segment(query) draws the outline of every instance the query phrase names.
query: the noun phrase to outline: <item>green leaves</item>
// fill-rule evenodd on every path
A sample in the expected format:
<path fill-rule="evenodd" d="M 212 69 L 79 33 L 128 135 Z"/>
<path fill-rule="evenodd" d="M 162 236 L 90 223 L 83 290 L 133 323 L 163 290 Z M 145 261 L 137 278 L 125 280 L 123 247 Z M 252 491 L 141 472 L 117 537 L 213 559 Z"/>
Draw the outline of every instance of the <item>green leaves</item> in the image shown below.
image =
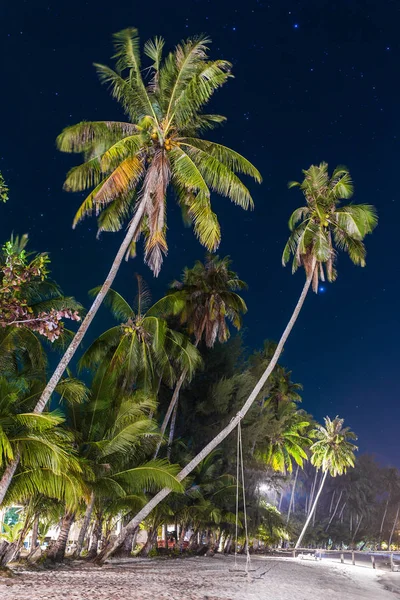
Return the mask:
<path fill-rule="evenodd" d="M 349 467 L 354 467 L 355 458 L 354 454 L 357 448 L 351 441 L 357 439 L 356 435 L 347 428 L 343 428 L 343 420 L 338 417 L 332 420 L 328 417 L 325 418 L 325 427 L 318 425 L 315 434 L 317 440 L 311 447 L 312 454 L 311 459 L 312 464 L 318 468 L 321 468 L 323 472 L 328 471 L 332 477 L 345 473 Z"/>
<path fill-rule="evenodd" d="M 335 281 L 337 274 L 334 266 L 336 255 L 336 249 L 347 252 L 354 265 L 365 266 L 365 254 L 364 237 L 371 233 L 377 224 L 377 215 L 374 207 L 366 204 L 339 206 L 341 200 L 350 198 L 353 193 L 353 183 L 346 167 L 337 167 L 329 179 L 328 164 L 322 163 L 318 166 L 313 165 L 304 172 L 305 177 L 302 183 L 290 182 L 289 187 L 299 187 L 303 192 L 307 205 L 296 209 L 292 214 L 288 224 L 291 234 L 283 252 L 282 261 L 284 267 L 293 255 L 293 273 L 300 266 L 304 266 L 307 276 L 311 274 L 312 265 L 315 264 L 313 274 L 313 290 L 317 293 L 319 280 L 325 281 L 325 273 L 328 281 Z"/>
<path fill-rule="evenodd" d="M 164 40 L 158 36 L 145 44 L 144 53 L 151 61 L 149 82 L 143 80 L 138 31 L 131 27 L 114 35 L 116 70 L 103 65 L 95 64 L 101 82 L 109 86 L 113 97 L 121 104 L 130 122 L 84 122 L 67 128 L 56 138 L 59 149 L 66 152 L 83 152 L 85 163 L 69 171 L 64 186 L 67 191 L 79 191 L 94 188 L 78 209 L 72 226 L 94 213 L 98 218 L 99 231 L 119 231 L 137 208 L 142 209 L 143 217 L 126 258 L 136 255 L 136 243 L 142 233 L 145 241 L 145 261 L 157 277 L 168 249 L 167 242 L 166 207 L 168 186 L 172 184 L 185 219 L 193 223 L 194 231 L 200 242 L 210 251 L 215 251 L 220 242 L 221 234 L 217 217 L 210 204 L 211 191 L 219 193 L 245 209 L 252 207 L 253 203 L 250 193 L 237 175 L 248 175 L 260 182 L 260 173 L 251 163 L 238 153 L 222 145 L 199 138 L 198 134 L 223 122 L 226 118 L 217 114 L 203 114 L 203 109 L 217 89 L 226 83 L 230 76 L 231 64 L 224 60 L 210 60 L 208 56 L 209 39 L 201 36 L 184 41 L 163 59 Z"/>
<path fill-rule="evenodd" d="M 8 191 L 9 191 L 8 187 L 5 182 L 4 178 L 1 172 L 0 173 L 0 201 L 4 203 L 8 201 Z"/>

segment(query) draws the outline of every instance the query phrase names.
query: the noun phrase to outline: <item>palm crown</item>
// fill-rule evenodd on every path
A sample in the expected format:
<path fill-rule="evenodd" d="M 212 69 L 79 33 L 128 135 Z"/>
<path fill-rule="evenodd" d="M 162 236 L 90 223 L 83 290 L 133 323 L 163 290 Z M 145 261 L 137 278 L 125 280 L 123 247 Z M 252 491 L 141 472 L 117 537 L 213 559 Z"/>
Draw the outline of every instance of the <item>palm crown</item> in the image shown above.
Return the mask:
<path fill-rule="evenodd" d="M 57 139 L 60 150 L 67 152 L 83 152 L 85 162 L 69 171 L 64 187 L 71 191 L 81 191 L 95 186 L 76 213 L 74 224 L 95 211 L 98 216 L 99 231 L 118 231 L 135 210 L 141 211 L 142 219 L 129 251 L 134 254 L 136 241 L 142 232 L 145 237 L 145 260 L 157 276 L 160 269 L 163 255 L 167 252 L 165 207 L 167 190 L 170 184 L 174 190 L 185 219 L 193 224 L 195 232 L 201 243 L 210 251 L 216 250 L 220 241 L 220 227 L 210 202 L 211 190 L 221 194 L 247 210 L 252 204 L 251 195 L 236 173 L 248 174 L 260 183 L 261 177 L 256 168 L 241 155 L 224 146 L 198 137 L 205 130 L 211 129 L 225 120 L 223 116 L 201 112 L 215 91 L 231 77 L 231 64 L 224 60 L 209 60 L 208 55 L 209 39 L 204 37 L 193 38 L 183 42 L 163 59 L 164 40 L 160 38 L 148 41 L 144 47 L 144 53 L 151 60 L 146 81 L 142 75 L 137 29 L 126 29 L 114 35 L 116 67 L 115 71 L 106 66 L 96 65 L 101 81 L 109 85 L 112 94 L 123 108 L 130 122 L 83 122 L 65 129 Z"/>
<path fill-rule="evenodd" d="M 237 292 L 247 288 L 246 283 L 239 279 L 238 275 L 229 268 L 231 263 L 229 256 L 221 259 L 217 256 L 207 255 L 204 263 L 197 261 L 192 269 L 185 268 L 181 281 L 176 281 L 172 283 L 173 292 L 171 292 L 176 307 L 181 306 L 180 315 L 181 322 L 187 324 L 188 332 L 194 335 L 197 345 L 203 337 L 207 347 L 212 347 L 217 339 L 222 343 L 228 340 L 229 334 L 228 320 L 239 330 L 241 326 L 241 315 L 247 312 L 247 307 L 243 299 Z"/>
<path fill-rule="evenodd" d="M 121 391 L 131 390 L 135 386 L 154 392 L 161 377 L 169 386 L 175 382 L 177 370 L 187 369 L 190 379 L 201 362 L 201 358 L 197 350 L 183 334 L 170 328 L 157 309 L 158 304 L 164 305 L 162 300 L 150 307 L 150 294 L 141 277 L 137 276 L 138 292 L 134 308 L 115 290 L 110 289 L 104 302 L 111 310 L 114 317 L 120 321 L 119 325 L 106 331 L 87 349 L 80 362 L 81 367 L 97 369 L 96 379 L 103 384 L 105 380 L 117 381 Z"/>
<path fill-rule="evenodd" d="M 319 280 L 325 281 L 325 275 L 329 281 L 335 281 L 337 274 L 335 267 L 336 248 L 347 252 L 353 263 L 360 266 L 365 266 L 366 251 L 363 241 L 366 235 L 372 232 L 377 223 L 377 216 L 374 206 L 365 204 L 352 204 L 340 206 L 341 201 L 349 199 L 353 196 L 353 185 L 348 169 L 341 166 L 336 168 L 330 177 L 327 163 L 322 163 L 318 166 L 313 165 L 304 172 L 304 182 L 289 182 L 289 188 L 300 187 L 306 199 L 306 205 L 295 210 L 289 219 L 290 236 L 283 253 L 282 261 L 285 266 L 293 255 L 293 272 L 303 265 L 308 276 L 313 269 L 313 290 L 317 293 Z"/>
<path fill-rule="evenodd" d="M 343 429 L 343 419 L 336 417 L 333 421 L 328 417 L 325 418 L 325 427 L 318 425 L 316 431 L 315 436 L 317 440 L 311 447 L 312 456 L 311 461 L 314 466 L 330 473 L 333 477 L 346 473 L 348 467 L 354 467 L 355 458 L 354 453 L 358 448 L 350 441 L 357 439 L 356 435 L 347 427 Z"/>

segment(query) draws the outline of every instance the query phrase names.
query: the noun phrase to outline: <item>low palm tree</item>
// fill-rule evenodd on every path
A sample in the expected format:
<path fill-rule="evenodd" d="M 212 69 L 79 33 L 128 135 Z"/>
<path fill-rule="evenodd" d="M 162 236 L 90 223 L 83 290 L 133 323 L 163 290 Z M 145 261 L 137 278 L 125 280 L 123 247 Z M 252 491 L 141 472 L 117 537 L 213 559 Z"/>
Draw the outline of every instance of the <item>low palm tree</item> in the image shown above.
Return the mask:
<path fill-rule="evenodd" d="M 188 333 L 193 336 L 196 348 L 202 340 L 208 348 L 212 348 L 217 340 L 221 343 L 226 342 L 230 336 L 228 321 L 239 331 L 242 324 L 242 314 L 247 313 L 247 306 L 238 292 L 244 290 L 247 286 L 230 267 L 231 261 L 228 256 L 221 259 L 216 255 L 207 254 L 204 262 L 196 261 L 193 268 L 185 268 L 181 281 L 173 281 L 169 295 L 157 304 L 158 310 L 162 309 L 165 302 L 166 315 L 170 310 L 170 306 L 174 307 L 175 313 L 179 314 L 180 323 L 185 326 Z M 190 374 L 187 369 L 183 369 L 176 385 L 161 427 L 161 433 L 164 434 L 172 415 L 168 447 L 170 451 L 174 437 L 175 424 L 180 391 L 182 386 Z M 156 456 L 159 450 L 159 446 L 156 451 Z"/>
<path fill-rule="evenodd" d="M 157 305 L 166 303 L 161 301 L 150 306 L 151 297 L 148 289 L 141 277 L 137 275 L 138 291 L 133 307 L 115 290 L 109 289 L 104 302 L 110 309 L 113 315 L 121 323 L 100 335 L 87 350 L 80 360 L 80 367 L 91 369 L 96 375 L 96 380 L 106 381 L 109 386 L 112 379 L 120 394 L 135 389 L 156 393 L 161 379 L 171 386 L 176 379 L 176 370 L 184 369 L 190 379 L 201 362 L 200 354 L 185 335 L 169 327 L 166 320 L 161 316 Z M 168 298 L 168 305 L 173 306 L 177 303 Z M 91 292 L 97 294 L 97 288 Z"/>
<path fill-rule="evenodd" d="M 240 154 L 220 144 L 203 139 L 202 133 L 225 121 L 221 115 L 205 114 L 203 110 L 217 89 L 224 85 L 231 76 L 231 64 L 224 60 L 210 60 L 208 53 L 209 38 L 197 37 L 180 43 L 174 51 L 163 57 L 164 40 L 158 37 L 145 43 L 144 52 L 150 62 L 147 82 L 143 77 L 137 29 L 126 29 L 114 35 L 116 70 L 102 65 L 96 65 L 100 80 L 109 87 L 114 98 L 119 102 L 127 116 L 128 122 L 83 122 L 65 129 L 57 138 L 60 151 L 83 153 L 84 163 L 69 172 L 65 184 L 67 190 L 77 192 L 95 187 L 76 213 L 74 227 L 82 218 L 95 212 L 98 217 L 99 231 L 119 231 L 129 222 L 127 232 L 106 279 L 78 331 L 53 374 L 35 410 L 41 412 L 79 345 L 112 284 L 124 256 L 135 256 L 136 242 L 142 234 L 145 239 L 145 260 L 157 276 L 167 250 L 166 233 L 166 211 L 167 189 L 173 190 L 186 221 L 192 223 L 199 242 L 212 252 L 220 243 L 220 226 L 210 203 L 211 191 L 220 194 L 246 210 L 253 205 L 251 195 L 237 174 L 246 174 L 261 183 L 261 176 L 257 169 Z"/>
<path fill-rule="evenodd" d="M 256 399 L 275 367 L 293 327 L 299 315 L 312 282 L 315 290 L 316 274 L 319 279 L 325 269 L 329 278 L 333 280 L 336 275 L 334 265 L 337 249 L 346 251 L 354 265 L 365 266 L 366 252 L 364 242 L 366 235 L 372 232 L 378 222 L 374 207 L 369 205 L 354 205 L 340 206 L 341 201 L 352 197 L 353 187 L 349 172 L 345 167 L 337 168 L 330 178 L 327 163 L 322 163 L 318 166 L 312 166 L 304 172 L 304 179 L 302 183 L 296 184 L 302 191 L 307 205 L 294 212 L 289 222 L 291 232 L 289 241 L 284 250 L 283 265 L 294 255 L 294 271 L 300 265 L 304 267 L 306 275 L 304 286 L 292 315 L 283 333 L 269 364 L 240 411 L 231 422 L 190 461 L 177 476 L 181 482 L 193 469 L 233 431 L 246 414 Z M 127 527 L 123 528 L 115 542 L 106 547 L 98 562 L 103 561 L 117 549 L 128 532 L 133 529 L 147 516 L 154 506 L 170 493 L 168 489 L 163 489 L 130 522 Z"/>
<path fill-rule="evenodd" d="M 310 424 L 301 413 L 295 410 L 292 405 L 282 405 L 277 413 L 270 399 L 266 404 L 266 409 L 258 418 L 259 422 L 264 422 L 264 427 L 261 423 L 261 431 L 263 431 L 263 438 L 256 444 L 255 451 L 255 458 L 270 466 L 274 470 L 284 474 L 293 472 L 293 462 L 302 468 L 307 456 L 306 450 L 310 445 L 310 439 L 306 432 Z"/>
<path fill-rule="evenodd" d="M 316 440 L 311 447 L 311 462 L 317 469 L 321 469 L 323 476 L 315 499 L 301 533 L 296 543 L 295 548 L 299 547 L 312 517 L 314 513 L 328 473 L 333 477 L 344 474 L 349 467 L 354 467 L 355 458 L 354 454 L 357 448 L 351 441 L 357 439 L 356 435 L 347 428 L 343 428 L 343 420 L 338 417 L 332 420 L 328 417 L 325 418 L 325 427 L 319 425 L 316 430 L 315 434 Z"/>

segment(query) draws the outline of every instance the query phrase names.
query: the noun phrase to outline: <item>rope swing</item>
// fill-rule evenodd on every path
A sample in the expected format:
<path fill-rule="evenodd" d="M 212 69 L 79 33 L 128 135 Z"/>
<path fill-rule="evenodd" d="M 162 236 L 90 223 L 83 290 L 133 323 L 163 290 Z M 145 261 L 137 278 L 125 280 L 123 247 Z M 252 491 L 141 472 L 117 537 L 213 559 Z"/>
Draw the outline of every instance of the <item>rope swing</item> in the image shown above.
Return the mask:
<path fill-rule="evenodd" d="M 244 530 L 245 529 L 246 560 L 245 573 L 249 578 L 251 563 L 249 548 L 248 527 L 247 520 L 246 501 L 244 471 L 243 451 L 241 424 L 241 419 L 238 423 L 237 444 L 237 462 L 236 485 L 236 510 L 235 533 L 235 561 L 234 566 L 235 570 L 239 570 L 237 562 L 238 540 L 239 502 L 239 484 L 241 478 L 241 483 L 243 498 Z"/>

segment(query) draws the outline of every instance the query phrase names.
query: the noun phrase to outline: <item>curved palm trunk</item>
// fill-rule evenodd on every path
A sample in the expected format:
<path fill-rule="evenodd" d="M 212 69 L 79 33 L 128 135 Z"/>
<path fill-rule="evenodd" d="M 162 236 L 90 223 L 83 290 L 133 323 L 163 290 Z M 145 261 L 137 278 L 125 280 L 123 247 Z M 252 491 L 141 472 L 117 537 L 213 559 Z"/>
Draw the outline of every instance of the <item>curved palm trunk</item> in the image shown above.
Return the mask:
<path fill-rule="evenodd" d="M 102 516 L 97 516 L 95 524 L 93 530 L 89 548 L 88 553 L 86 559 L 90 560 L 94 559 L 97 555 L 99 542 L 101 538 L 102 530 Z"/>
<path fill-rule="evenodd" d="M 116 276 L 120 266 L 132 240 L 135 235 L 144 211 L 144 202 L 141 202 L 132 220 L 125 237 L 117 253 L 107 277 L 86 316 L 51 377 L 33 411 L 37 413 L 42 413 L 50 397 L 79 346 L 113 282 Z M 19 462 L 19 455 L 9 464 L 0 482 L 0 506 L 3 500 Z"/>
<path fill-rule="evenodd" d="M 209 455 L 237 426 L 251 407 L 275 367 L 282 352 L 285 343 L 298 317 L 306 297 L 312 281 L 313 273 L 315 269 L 315 262 L 314 262 L 292 315 L 283 333 L 270 362 L 242 408 L 226 427 L 191 460 L 177 476 L 177 480 L 181 481 L 187 477 L 205 457 Z M 151 512 L 171 491 L 169 488 L 164 488 L 153 497 L 149 502 L 121 531 L 118 537 L 113 543 L 107 545 L 98 557 L 97 562 L 101 564 L 117 550 L 123 542 L 127 534 L 140 524 Z"/>
<path fill-rule="evenodd" d="M 390 551 L 390 548 L 395 529 L 396 529 L 398 519 L 400 507 L 400 503 L 397 508 L 397 510 L 395 518 L 391 532 L 389 539 L 388 545 Z"/>
<path fill-rule="evenodd" d="M 127 535 L 120 549 L 115 555 L 119 558 L 128 558 L 132 556 L 132 552 L 136 545 L 136 541 L 139 530 L 139 527 L 134 530 L 134 531 Z"/>
<path fill-rule="evenodd" d="M 325 532 L 327 532 L 336 514 L 341 498 L 342 498 L 343 490 L 341 490 L 339 497 L 336 503 L 335 508 L 326 527 Z"/>
<path fill-rule="evenodd" d="M 314 513 L 321 493 L 328 473 L 328 471 L 325 471 L 324 475 L 321 482 L 319 489 L 309 514 L 305 523 L 302 531 L 295 546 L 295 550 L 299 547 L 301 543 L 308 526 Z"/>
<path fill-rule="evenodd" d="M 37 513 L 34 518 L 32 529 L 31 546 L 31 552 L 34 552 L 38 544 L 38 539 L 39 519 L 39 513 Z"/>
<path fill-rule="evenodd" d="M 174 438 L 176 423 L 177 414 L 178 406 L 179 403 L 177 398 L 172 416 L 171 421 L 169 436 L 167 452 L 167 456 L 168 460 L 170 459 L 172 447 L 173 442 Z"/>
<path fill-rule="evenodd" d="M 71 527 L 74 520 L 75 514 L 68 511 L 65 514 L 62 520 L 60 531 L 56 542 L 48 552 L 47 557 L 54 562 L 61 562 L 64 560 L 66 549 L 67 544 Z"/>
<path fill-rule="evenodd" d="M 299 465 L 297 465 L 295 476 L 295 477 L 292 488 L 290 501 L 288 511 L 287 520 L 286 522 L 288 525 L 290 518 L 292 507 L 294 512 L 294 497 L 297 480 L 298 477 Z"/>
<path fill-rule="evenodd" d="M 389 493 L 385 507 L 385 508 L 383 516 L 381 523 L 380 530 L 379 541 L 381 544 L 384 524 L 386 517 L 388 509 L 388 505 L 390 500 L 390 493 Z"/>
<path fill-rule="evenodd" d="M 82 550 L 84 541 L 89 525 L 94 505 L 95 499 L 93 492 L 92 492 L 89 503 L 88 502 L 83 521 L 78 537 L 76 548 L 74 552 L 74 557 L 79 559 Z"/>
<path fill-rule="evenodd" d="M 160 441 L 159 441 L 154 455 L 154 459 L 157 458 L 165 432 L 173 411 L 178 401 L 180 391 L 186 377 L 187 373 L 187 368 L 181 374 L 178 380 L 176 385 L 168 408 L 162 424 L 160 430 Z"/>
<path fill-rule="evenodd" d="M 14 475 L 19 463 L 20 457 L 19 453 L 17 453 L 14 458 L 7 466 L 0 481 L 0 508 L 1 506 L 10 483 Z"/>

